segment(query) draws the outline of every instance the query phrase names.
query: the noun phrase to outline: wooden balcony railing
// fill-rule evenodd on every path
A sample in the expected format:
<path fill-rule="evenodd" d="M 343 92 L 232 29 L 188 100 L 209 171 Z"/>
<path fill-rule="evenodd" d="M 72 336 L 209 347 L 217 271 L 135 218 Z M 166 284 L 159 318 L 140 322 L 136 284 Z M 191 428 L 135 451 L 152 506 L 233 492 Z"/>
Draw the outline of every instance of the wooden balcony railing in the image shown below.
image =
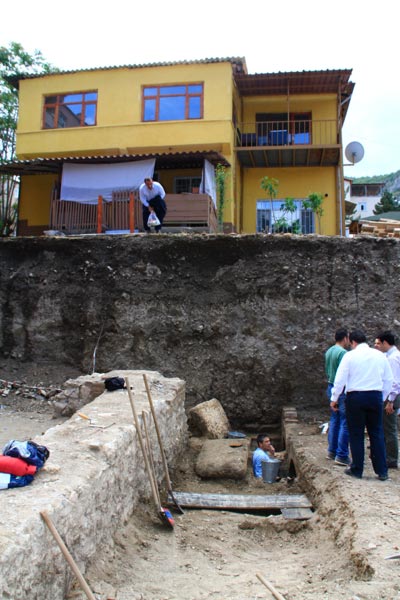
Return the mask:
<path fill-rule="evenodd" d="M 285 120 L 281 121 L 272 121 L 239 123 L 236 132 L 236 146 L 243 148 L 257 147 L 296 146 L 326 146 L 338 144 L 338 139 L 337 122 L 334 120 Z"/>
<path fill-rule="evenodd" d="M 73 201 L 65 201 L 54 197 L 51 202 L 50 217 L 50 229 L 72 234 L 120 232 L 143 231 L 142 206 L 136 194 L 131 194 L 127 191 L 113 192 L 112 202 L 104 202 L 100 196 L 97 204 L 90 204 Z M 190 228 L 198 231 L 217 232 L 218 228 L 216 209 L 211 198 L 206 194 L 166 194 L 167 213 L 164 222 L 164 229 L 171 228 L 177 229 Z"/>

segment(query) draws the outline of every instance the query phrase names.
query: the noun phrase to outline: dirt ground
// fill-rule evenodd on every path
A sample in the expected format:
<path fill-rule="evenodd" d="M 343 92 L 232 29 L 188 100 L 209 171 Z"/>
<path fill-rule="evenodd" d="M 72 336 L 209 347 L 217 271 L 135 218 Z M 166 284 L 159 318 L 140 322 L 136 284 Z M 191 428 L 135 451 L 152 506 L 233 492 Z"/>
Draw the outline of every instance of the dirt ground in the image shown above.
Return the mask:
<path fill-rule="evenodd" d="M 171 531 L 158 520 L 155 509 L 150 501 L 142 506 L 99 554 L 84 575 L 97 600 L 273 600 L 273 595 L 256 577 L 257 572 L 273 585 L 286 600 L 358 600 L 400 600 L 400 559 L 386 560 L 387 556 L 400 553 L 400 536 L 398 532 L 400 473 L 392 470 L 390 480 L 382 483 L 375 478 L 368 460 L 364 479 L 360 481 L 346 477 L 341 468 L 326 459 L 326 437 L 321 435 L 319 426 L 326 415 L 322 414 L 309 415 L 292 426 L 292 440 L 303 467 L 296 480 L 289 484 L 284 477 L 279 483 L 269 484 L 255 481 L 250 471 L 245 481 L 201 481 L 194 472 L 195 450 L 187 449 L 172 477 L 175 490 L 196 492 L 274 494 L 305 493 L 313 503 L 315 513 L 309 521 L 286 520 L 280 515 L 243 514 L 228 511 L 186 510 L 184 515 L 175 515 L 175 528 Z M 0 396 L 0 445 L 11 439 L 34 437 L 63 419 L 53 419 L 52 401 L 33 395 L 11 392 L 5 397 Z M 15 377 L 30 389 L 58 387 L 66 378 L 79 374 L 35 370 L 14 372 L 3 363 L 2 378 Z M 84 600 L 85 596 L 76 583 L 68 596 L 68 600 Z"/>

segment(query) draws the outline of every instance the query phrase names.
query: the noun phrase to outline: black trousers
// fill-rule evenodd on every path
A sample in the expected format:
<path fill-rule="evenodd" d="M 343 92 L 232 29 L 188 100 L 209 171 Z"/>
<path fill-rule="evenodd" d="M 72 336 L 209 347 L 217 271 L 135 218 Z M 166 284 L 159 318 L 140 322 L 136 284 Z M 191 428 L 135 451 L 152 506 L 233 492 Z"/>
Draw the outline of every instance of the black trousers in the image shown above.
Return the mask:
<path fill-rule="evenodd" d="M 149 201 L 151 208 L 153 208 L 156 215 L 160 222 L 160 225 L 155 227 L 155 231 L 158 232 L 160 231 L 167 211 L 167 209 L 165 201 L 159 195 Z M 150 227 L 147 224 L 148 219 L 150 214 L 149 208 L 143 205 L 142 213 L 143 215 L 143 223 L 145 231 L 150 231 Z"/>

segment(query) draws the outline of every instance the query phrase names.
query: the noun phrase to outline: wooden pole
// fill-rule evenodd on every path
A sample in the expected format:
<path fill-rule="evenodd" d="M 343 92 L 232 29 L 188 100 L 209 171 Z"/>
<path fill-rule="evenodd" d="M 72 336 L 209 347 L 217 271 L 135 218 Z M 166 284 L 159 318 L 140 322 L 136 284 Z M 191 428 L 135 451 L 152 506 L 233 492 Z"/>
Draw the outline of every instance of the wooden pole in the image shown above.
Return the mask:
<path fill-rule="evenodd" d="M 68 550 L 59 534 L 46 510 L 39 513 L 49 529 L 60 548 L 66 560 L 77 578 L 82 589 L 86 595 L 89 600 L 97 600 L 93 594 L 88 586 L 79 569 Z"/>
<path fill-rule="evenodd" d="M 134 211 L 135 205 L 134 200 L 134 196 L 133 192 L 130 192 L 129 197 L 129 225 L 130 233 L 134 233 L 135 227 L 135 218 Z"/>
<path fill-rule="evenodd" d="M 98 234 L 102 233 L 102 227 L 103 207 L 103 199 L 101 195 L 99 195 L 98 198 L 98 202 L 97 209 L 98 207 L 97 214 L 97 232 Z"/>
<path fill-rule="evenodd" d="M 263 585 L 270 591 L 277 600 L 285 600 L 284 596 L 280 594 L 272 584 L 263 577 L 260 573 L 256 573 L 257 578 L 258 578 Z"/>

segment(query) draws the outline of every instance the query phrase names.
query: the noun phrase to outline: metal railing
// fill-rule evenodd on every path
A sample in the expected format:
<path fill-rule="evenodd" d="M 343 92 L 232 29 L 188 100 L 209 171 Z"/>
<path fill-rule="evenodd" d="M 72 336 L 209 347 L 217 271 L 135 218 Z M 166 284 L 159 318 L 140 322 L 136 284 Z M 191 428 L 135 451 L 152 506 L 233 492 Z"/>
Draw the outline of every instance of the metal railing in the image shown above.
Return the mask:
<path fill-rule="evenodd" d="M 338 133 L 337 122 L 334 120 L 285 120 L 281 121 L 272 121 L 248 122 L 238 124 L 236 131 L 236 146 L 241 147 L 258 147 L 291 146 L 302 145 L 311 146 L 334 145 L 338 144 Z"/>

